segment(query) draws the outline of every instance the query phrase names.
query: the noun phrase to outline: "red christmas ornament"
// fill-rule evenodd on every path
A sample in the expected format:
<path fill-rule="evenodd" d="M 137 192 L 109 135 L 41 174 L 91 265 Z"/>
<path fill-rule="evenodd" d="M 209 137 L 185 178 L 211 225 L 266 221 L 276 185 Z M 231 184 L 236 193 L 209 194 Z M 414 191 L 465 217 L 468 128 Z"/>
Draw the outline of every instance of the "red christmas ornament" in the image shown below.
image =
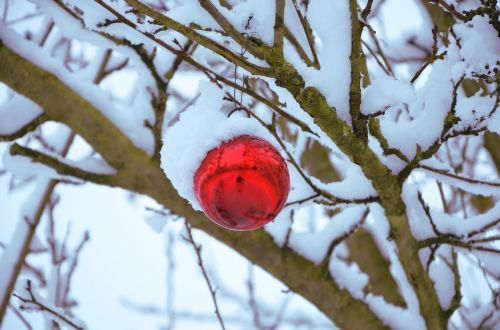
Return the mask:
<path fill-rule="evenodd" d="M 234 230 L 253 230 L 261 227 L 273 220 L 283 207 L 288 195 L 290 186 L 288 169 L 286 163 L 279 153 L 269 142 L 256 137 L 243 135 L 223 143 L 218 147 L 209 151 L 195 174 L 194 181 L 194 189 L 197 199 L 206 215 L 212 220 L 223 227 Z"/>

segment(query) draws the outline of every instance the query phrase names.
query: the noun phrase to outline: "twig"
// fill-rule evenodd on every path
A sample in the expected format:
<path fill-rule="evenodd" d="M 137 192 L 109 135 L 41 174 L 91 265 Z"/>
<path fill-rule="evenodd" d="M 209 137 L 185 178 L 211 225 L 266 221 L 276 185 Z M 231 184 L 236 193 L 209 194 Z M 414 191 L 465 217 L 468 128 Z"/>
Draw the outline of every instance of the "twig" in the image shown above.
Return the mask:
<path fill-rule="evenodd" d="M 292 232 L 295 216 L 295 212 L 292 208 L 290 215 L 290 224 L 287 230 L 284 241 L 283 245 L 284 247 L 288 246 L 289 242 Z"/>
<path fill-rule="evenodd" d="M 384 52 L 376 35 L 376 31 L 372 28 L 370 24 L 369 24 L 365 21 L 366 22 L 361 22 L 362 25 L 368 28 L 369 33 L 375 45 L 377 52 L 380 56 L 385 65 L 385 67 L 391 76 L 394 76 L 394 73 L 390 64 Z"/>
<path fill-rule="evenodd" d="M 320 69 L 320 63 L 315 49 L 315 45 L 314 41 L 313 32 L 308 20 L 307 19 L 302 13 L 298 5 L 296 0 L 292 0 L 296 11 L 297 16 L 298 16 L 302 26 L 308 42 L 309 47 L 313 56 L 314 62 L 314 66 L 318 69 Z"/>
<path fill-rule="evenodd" d="M 209 289 L 215 309 L 215 313 L 222 329 L 225 330 L 225 325 L 220 313 L 218 304 L 216 296 L 216 291 L 213 287 L 207 273 L 206 269 L 205 269 L 201 255 L 201 245 L 196 244 L 193 237 L 191 227 L 186 218 L 185 221 L 185 226 L 188 236 L 182 238 L 192 245 L 198 260 L 198 264 L 201 270 L 206 283 Z"/>
<path fill-rule="evenodd" d="M 423 65 L 415 74 L 411 80 L 410 83 L 414 83 L 426 68 L 435 61 L 439 59 L 442 60 L 446 56 L 447 52 L 448 51 L 444 51 L 440 54 L 437 54 L 438 49 L 437 45 L 438 39 L 438 28 L 436 24 L 432 29 L 433 39 L 432 53 L 429 58 Z"/>
<path fill-rule="evenodd" d="M 260 318 L 260 313 L 258 305 L 255 296 L 254 280 L 253 271 L 253 265 L 249 263 L 248 278 L 246 282 L 248 293 L 248 303 L 250 307 L 252 313 L 254 325 L 256 329 L 263 329 L 263 327 Z"/>
<path fill-rule="evenodd" d="M 421 193 L 420 194 L 420 190 L 417 195 L 418 200 L 424 210 L 425 213 L 431 225 L 433 231 L 436 236 L 443 236 L 445 235 L 441 232 L 439 230 L 433 220 L 432 214 L 431 214 L 429 206 L 427 205 L 426 204 Z M 458 238 L 457 236 L 453 235 L 453 237 Z"/>
<path fill-rule="evenodd" d="M 48 203 L 58 181 L 51 180 L 44 188 L 44 191 L 32 216 L 31 221 L 27 221 L 29 228 L 25 236 L 17 239 L 21 239 L 22 243 L 15 243 L 20 245 L 20 250 L 15 252 L 18 253 L 18 258 L 15 262 L 12 270 L 1 270 L 4 271 L 10 271 L 11 273 L 7 283 L 5 292 L 2 292 L 2 296 L 0 296 L 0 325 L 1 325 L 9 300 L 15 284 L 30 248 L 36 229 L 41 219 L 42 215 L 47 203 Z M 61 156 L 66 156 L 72 144 L 75 137 L 75 133 L 71 133 L 67 139 L 62 149 Z M 25 215 L 25 218 L 19 221 L 23 221 L 28 218 Z M 22 225 L 21 223 L 17 225 Z"/>
<path fill-rule="evenodd" d="M 366 209 L 363 213 L 359 221 L 350 228 L 347 232 L 333 240 L 330 244 L 326 253 L 325 257 L 320 265 L 321 268 L 326 272 L 328 269 L 329 263 L 336 246 L 337 246 L 346 239 L 350 236 L 361 226 L 362 226 L 366 219 L 369 213 L 369 208 L 366 208 Z"/>
<path fill-rule="evenodd" d="M 383 64 L 380 60 L 377 55 L 371 48 L 364 40 L 361 40 L 362 45 L 366 48 L 375 60 L 376 62 L 379 66 L 387 75 L 391 75 L 391 73 Z"/>
<path fill-rule="evenodd" d="M 362 52 L 361 47 L 361 38 L 362 28 L 358 16 L 358 9 L 357 0 L 349 0 L 349 6 L 352 30 L 351 37 L 351 52 L 350 56 L 351 72 L 351 77 L 349 95 L 349 110 L 352 120 L 353 131 L 359 139 L 367 143 L 368 136 L 368 132 L 366 120 L 361 115 L 360 107 L 361 105 L 361 56 Z"/>
<path fill-rule="evenodd" d="M 441 244 L 446 244 L 470 250 L 475 250 L 493 253 L 500 254 L 500 250 L 483 246 L 472 245 L 477 242 L 473 240 L 471 241 L 462 241 L 458 239 L 443 235 L 444 236 L 432 237 L 418 242 L 420 248 L 427 247 L 436 244 L 440 245 Z"/>
<path fill-rule="evenodd" d="M 320 196 L 320 194 L 316 194 L 318 193 L 315 194 L 311 196 L 307 197 L 291 202 L 287 203 L 284 207 L 285 208 L 289 206 L 295 205 L 297 204 L 301 204 L 311 200 Z"/>
<path fill-rule="evenodd" d="M 183 59 L 187 63 L 204 73 L 212 80 L 214 79 L 240 91 L 256 99 L 269 107 L 280 115 L 297 125 L 303 130 L 314 135 L 319 136 L 311 130 L 308 125 L 281 109 L 265 98 L 259 95 L 249 88 L 245 88 L 237 84 L 199 63 L 195 60 L 187 53 L 182 50 L 177 50 L 160 39 L 156 38 L 153 34 L 141 31 L 136 24 L 132 22 L 122 15 L 106 5 L 106 7 L 114 15 L 123 23 L 138 32 L 167 50 Z M 103 36 L 117 43 L 124 43 L 124 40 L 118 40 L 108 35 L 95 31 Z"/>
<path fill-rule="evenodd" d="M 89 241 L 90 237 L 89 233 L 90 232 L 86 231 L 83 236 L 80 242 L 76 248 L 73 257 L 69 266 L 69 269 L 66 276 L 66 282 L 64 286 L 64 290 L 62 296 L 62 307 L 66 307 L 68 303 L 69 294 L 71 287 L 71 282 L 74 272 L 76 269 L 81 251 L 82 251 L 85 244 Z"/>
<path fill-rule="evenodd" d="M 29 298 L 24 298 L 14 293 L 13 296 L 20 300 L 24 303 L 29 305 L 30 307 L 21 307 L 21 309 L 30 309 L 31 307 L 30 305 L 34 305 L 36 310 L 37 309 L 43 312 L 46 312 L 59 319 L 69 326 L 75 329 L 80 330 L 84 330 L 84 327 L 78 325 L 73 321 L 69 318 L 57 311 L 41 302 L 37 300 L 32 290 L 31 281 L 27 280 L 25 288 L 29 295 Z"/>
<path fill-rule="evenodd" d="M 56 158 L 30 148 L 22 146 L 16 143 L 14 143 L 9 150 L 11 155 L 18 155 L 30 158 L 32 162 L 34 162 L 42 164 L 52 168 L 57 171 L 60 175 L 64 175 L 71 176 L 88 181 L 96 183 L 112 185 L 111 181 L 112 175 L 105 175 L 89 172 L 66 164 Z"/>
<path fill-rule="evenodd" d="M 452 298 L 450 306 L 445 312 L 448 318 L 452 316 L 452 315 L 460 306 L 461 301 L 462 297 L 461 290 L 461 279 L 459 271 L 458 266 L 457 254 L 455 250 L 452 250 L 452 256 L 453 260 L 451 265 L 446 258 L 443 258 L 452 271 L 454 276 L 454 290 L 455 292 Z"/>
<path fill-rule="evenodd" d="M 365 22 L 367 18 L 370 13 L 371 13 L 371 9 L 373 4 L 373 0 L 368 0 L 366 7 L 364 9 L 361 14 L 361 16 Z"/>
<path fill-rule="evenodd" d="M 500 183 L 485 181 L 466 177 L 455 174 L 445 170 L 437 169 L 433 168 L 429 166 L 420 164 L 418 167 L 426 170 L 432 172 L 459 180 L 474 184 L 478 184 L 485 185 L 493 187 L 500 187 Z"/>
<path fill-rule="evenodd" d="M 456 10 L 454 6 L 455 5 L 449 5 L 446 1 L 442 0 L 429 0 L 429 2 L 435 2 L 439 4 L 451 14 L 456 18 L 462 20 L 462 21 L 466 21 L 467 19 L 467 17 L 457 11 Z"/>
<path fill-rule="evenodd" d="M 377 196 L 360 199 L 353 199 L 349 200 L 337 197 L 320 188 L 314 184 L 309 176 L 305 174 L 302 168 L 295 159 L 282 140 L 278 134 L 276 130 L 276 125 L 272 124 L 268 124 L 261 119 L 261 118 L 244 106 L 229 93 L 226 93 L 227 98 L 242 108 L 254 118 L 266 129 L 267 129 L 276 140 L 283 150 L 287 156 L 290 163 L 296 168 L 300 175 L 316 194 L 318 194 L 328 199 L 331 204 L 336 204 L 343 203 L 347 204 L 351 203 L 360 204 L 364 204 L 378 201 L 379 199 Z M 273 122 L 275 118 L 273 113 Z"/>
<path fill-rule="evenodd" d="M 18 129 L 14 132 L 9 134 L 0 135 L 0 142 L 8 141 L 12 141 L 21 137 L 34 130 L 47 121 L 48 119 L 45 114 L 41 114 L 41 115 L 37 117 L 28 123 L 24 125 Z"/>
<path fill-rule="evenodd" d="M 127 4 L 140 13 L 151 17 L 158 23 L 177 32 L 207 48 L 223 57 L 231 63 L 234 63 L 253 74 L 268 76 L 271 74 L 270 68 L 262 67 L 249 62 L 243 57 L 233 53 L 225 47 L 219 44 L 213 40 L 206 37 L 168 17 L 156 11 L 137 0 L 125 0 Z M 101 0 L 93 0 L 118 17 L 122 16 L 110 6 Z M 200 1 L 201 5 L 206 9 L 208 9 L 204 6 L 214 6 L 208 1 Z M 222 25 L 225 20 L 228 25 L 230 23 L 225 19 L 222 21 L 217 22 Z M 235 41 L 243 41 L 240 37 Z M 236 32 L 230 33 L 234 38 L 233 34 L 235 33 L 240 34 Z M 224 26 L 223 26 L 224 30 L 229 33 Z M 241 42 L 240 45 L 245 43 Z"/>
<path fill-rule="evenodd" d="M 276 10 L 275 17 L 274 32 L 274 36 L 273 49 L 277 52 L 278 56 L 283 57 L 283 42 L 285 26 L 284 16 L 285 8 L 285 0 L 275 0 L 275 6 Z"/>

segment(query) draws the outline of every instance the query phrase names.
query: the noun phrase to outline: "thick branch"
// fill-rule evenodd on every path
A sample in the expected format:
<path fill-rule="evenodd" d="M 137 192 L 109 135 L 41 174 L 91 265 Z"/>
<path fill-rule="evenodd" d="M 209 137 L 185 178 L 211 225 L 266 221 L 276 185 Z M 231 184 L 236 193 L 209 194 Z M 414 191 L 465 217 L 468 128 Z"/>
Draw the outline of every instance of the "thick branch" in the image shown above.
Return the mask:
<path fill-rule="evenodd" d="M 114 168 L 121 169 L 114 178 L 114 183 L 125 189 L 150 196 L 177 215 L 184 216 L 184 202 L 178 195 L 159 166 L 142 151 L 137 148 L 101 112 L 61 82 L 56 76 L 37 67 L 0 43 L 0 80 L 18 92 L 30 98 L 44 108 L 48 116 L 71 127 L 89 143 Z M 222 230 L 211 222 L 202 214 L 189 209 L 186 214 L 192 225 L 233 248 L 250 261 L 258 265 L 282 281 L 294 291 L 308 299 L 339 326 L 346 329 L 379 329 L 384 327 L 381 321 L 364 303 L 353 298 L 347 290 L 340 289 L 330 276 L 326 276 L 316 265 L 288 248 L 280 248 L 274 242 L 271 236 L 262 230 L 242 233 Z"/>
<path fill-rule="evenodd" d="M 275 70 L 278 85 L 286 88 L 296 99 L 304 110 L 313 118 L 316 123 L 354 163 L 358 164 L 367 178 L 370 179 L 380 198 L 380 203 L 384 208 L 391 227 L 391 234 L 398 248 L 399 258 L 407 276 L 421 303 L 420 307 L 422 315 L 428 327 L 434 329 L 446 329 L 446 318 L 440 308 L 439 301 L 432 282 L 420 261 L 418 257 L 418 244 L 412 234 L 406 213 L 406 207 L 401 197 L 401 181 L 385 166 L 363 140 L 358 137 L 347 124 L 337 117 L 335 109 L 329 106 L 324 96 L 316 88 L 306 87 L 302 78 L 292 66 L 286 64 Z"/>

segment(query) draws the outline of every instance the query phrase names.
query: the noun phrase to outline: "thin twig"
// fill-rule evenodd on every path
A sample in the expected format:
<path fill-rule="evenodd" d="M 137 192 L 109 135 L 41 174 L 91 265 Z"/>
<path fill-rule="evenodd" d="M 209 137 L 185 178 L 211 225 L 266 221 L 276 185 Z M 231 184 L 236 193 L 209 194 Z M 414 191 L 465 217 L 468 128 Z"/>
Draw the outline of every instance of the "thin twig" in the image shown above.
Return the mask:
<path fill-rule="evenodd" d="M 185 219 L 185 226 L 188 236 L 182 238 L 192 245 L 195 252 L 197 258 L 198 264 L 200 268 L 211 295 L 215 310 L 215 313 L 222 329 L 225 330 L 225 326 L 219 308 L 216 296 L 216 291 L 213 286 L 208 276 L 207 272 L 205 268 L 201 254 L 201 245 L 196 244 L 193 237 L 192 232 L 191 225 L 189 224 L 187 219 Z"/>
<path fill-rule="evenodd" d="M 308 20 L 302 13 L 298 5 L 296 0 L 292 0 L 296 11 L 297 16 L 298 16 L 302 26 L 308 42 L 309 47 L 313 56 L 314 64 L 314 66 L 318 69 L 320 69 L 320 64 L 315 47 L 313 32 Z"/>
<path fill-rule="evenodd" d="M 285 0 L 275 0 L 275 5 L 276 11 L 275 15 L 274 34 L 274 38 L 273 47 L 279 56 L 283 58 L 283 42 L 285 26 L 284 14 L 285 10 Z"/>
<path fill-rule="evenodd" d="M 248 293 L 248 303 L 250 307 L 252 313 L 254 325 L 256 329 L 263 329 L 262 323 L 261 323 L 259 307 L 258 306 L 255 295 L 254 279 L 253 270 L 253 265 L 249 263 L 248 278 L 246 282 Z"/>
<path fill-rule="evenodd" d="M 84 327 L 77 325 L 74 321 L 52 308 L 38 301 L 35 296 L 32 290 L 31 281 L 27 280 L 25 288 L 29 295 L 28 299 L 20 296 L 14 293 L 13 296 L 17 298 L 26 304 L 33 305 L 35 306 L 35 308 L 43 312 L 45 312 L 59 319 L 69 326 L 75 329 L 80 330 L 84 330 Z M 32 306 L 25 308 L 26 309 L 30 309 Z M 23 307 L 20 308 L 23 309 Z"/>
<path fill-rule="evenodd" d="M 462 21 L 466 21 L 467 19 L 467 17 L 457 11 L 456 10 L 454 6 L 447 3 L 446 1 L 442 0 L 429 0 L 429 2 L 435 2 L 439 4 L 451 14 L 456 18 L 462 20 Z"/>
<path fill-rule="evenodd" d="M 420 164 L 418 167 L 426 170 L 432 172 L 459 180 L 464 181 L 468 183 L 485 185 L 493 187 L 500 187 L 500 183 L 481 180 L 466 177 L 455 174 L 445 170 L 440 169 L 436 169 L 429 166 Z"/>

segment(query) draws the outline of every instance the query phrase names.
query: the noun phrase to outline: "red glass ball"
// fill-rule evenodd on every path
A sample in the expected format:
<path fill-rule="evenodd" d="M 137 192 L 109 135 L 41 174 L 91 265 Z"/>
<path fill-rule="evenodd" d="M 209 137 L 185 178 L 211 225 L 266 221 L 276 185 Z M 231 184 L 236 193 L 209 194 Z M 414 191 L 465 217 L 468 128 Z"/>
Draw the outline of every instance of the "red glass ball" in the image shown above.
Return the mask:
<path fill-rule="evenodd" d="M 247 135 L 243 135 L 223 143 L 209 152 L 196 172 L 194 179 L 194 189 L 197 199 L 206 215 L 216 223 L 223 227 L 234 230 L 253 230 L 263 226 L 275 218 L 284 205 L 288 195 L 290 186 L 288 169 L 285 161 L 274 147 L 263 139 Z"/>

